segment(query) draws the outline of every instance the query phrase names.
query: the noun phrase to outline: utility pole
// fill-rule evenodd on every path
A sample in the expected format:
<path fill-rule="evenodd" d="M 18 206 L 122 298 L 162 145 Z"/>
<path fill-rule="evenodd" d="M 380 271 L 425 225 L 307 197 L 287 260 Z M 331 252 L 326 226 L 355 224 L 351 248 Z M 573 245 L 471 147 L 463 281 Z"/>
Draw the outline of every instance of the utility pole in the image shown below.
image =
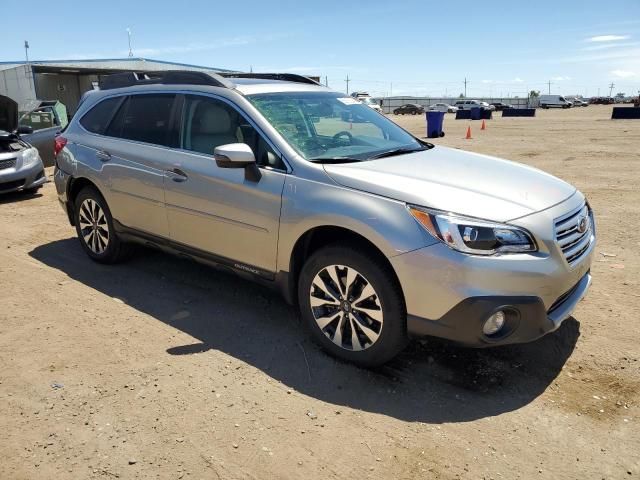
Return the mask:
<path fill-rule="evenodd" d="M 465 76 L 464 83 L 464 96 L 466 99 L 467 95 L 467 86 L 468 82 L 466 77 Z"/>
<path fill-rule="evenodd" d="M 328 81 L 328 76 L 325 76 L 325 86 L 327 87 L 329 86 Z"/>
<path fill-rule="evenodd" d="M 128 39 L 129 51 L 128 55 L 130 58 L 134 56 L 133 55 L 131 43 L 131 29 L 129 28 L 126 29 L 128 35 Z"/>
<path fill-rule="evenodd" d="M 552 93 L 551 92 L 551 87 L 552 83 L 550 79 L 547 83 L 548 83 L 548 94 Z"/>
<path fill-rule="evenodd" d="M 28 54 L 29 44 L 27 40 L 24 41 L 25 55 L 26 59 L 26 63 L 29 64 L 29 58 Z"/>
<path fill-rule="evenodd" d="M 253 69 L 251 64 L 250 67 L 250 73 L 253 73 Z"/>
<path fill-rule="evenodd" d="M 390 91 L 389 95 L 390 97 L 393 96 L 392 91 L 393 93 L 393 88 L 392 84 L 393 85 L 391 81 L 390 84 Z"/>
<path fill-rule="evenodd" d="M 349 93 L 349 84 L 350 80 L 348 74 L 347 75 L 345 80 L 346 84 L 346 90 L 347 96 Z"/>
<path fill-rule="evenodd" d="M 613 82 L 609 85 L 610 89 L 610 94 L 609 96 L 611 97 L 613 89 L 615 86 L 615 85 Z"/>

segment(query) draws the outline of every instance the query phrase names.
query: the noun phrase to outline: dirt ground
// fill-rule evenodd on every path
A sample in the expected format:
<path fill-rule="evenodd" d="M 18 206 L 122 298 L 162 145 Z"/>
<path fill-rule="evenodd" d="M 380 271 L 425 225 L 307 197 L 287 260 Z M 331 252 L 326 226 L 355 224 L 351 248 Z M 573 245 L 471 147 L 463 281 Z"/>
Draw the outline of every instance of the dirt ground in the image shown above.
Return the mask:
<path fill-rule="evenodd" d="M 113 267 L 93 264 L 82 251 L 49 183 L 36 196 L 12 195 L 0 199 L 0 479 L 160 478 L 165 479 L 367 478 L 384 479 L 619 479 L 640 477 L 640 354 L 638 344 L 640 304 L 640 156 L 640 120 L 610 121 L 610 106 L 591 106 L 583 109 L 538 111 L 536 118 L 493 118 L 481 132 L 479 122 L 445 120 L 446 136 L 434 142 L 503 157 L 535 166 L 572 182 L 587 195 L 596 213 L 599 238 L 591 292 L 558 331 L 532 344 L 483 350 L 465 349 L 434 339 L 413 342 L 397 360 L 379 371 L 368 371 L 337 362 L 319 351 L 306 337 L 293 310 L 269 290 L 187 261 L 142 249 L 131 262 Z M 391 117 L 420 136 L 424 135 L 424 117 Z M 463 139 L 467 126 L 471 124 L 473 140 Z"/>

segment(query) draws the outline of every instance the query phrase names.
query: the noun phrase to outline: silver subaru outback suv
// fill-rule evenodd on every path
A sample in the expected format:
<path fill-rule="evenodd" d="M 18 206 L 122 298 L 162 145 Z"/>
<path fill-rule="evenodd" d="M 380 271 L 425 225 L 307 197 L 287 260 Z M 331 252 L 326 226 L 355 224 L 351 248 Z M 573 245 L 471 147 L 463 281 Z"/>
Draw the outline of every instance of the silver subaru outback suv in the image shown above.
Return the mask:
<path fill-rule="evenodd" d="M 558 328 L 585 294 L 591 282 L 590 270 L 595 242 L 594 216 L 583 194 L 570 185 L 540 170 L 507 161 L 425 143 L 358 101 L 300 76 L 283 74 L 214 74 L 176 71 L 150 78 L 128 73 L 105 77 L 101 90 L 87 95 L 70 124 L 56 142 L 55 183 L 60 201 L 88 256 L 97 262 L 114 263 L 128 257 L 133 243 L 151 245 L 226 269 L 279 290 L 287 301 L 298 306 L 303 320 L 315 340 L 331 354 L 363 366 L 381 365 L 399 353 L 410 336 L 432 335 L 479 347 L 531 341 Z"/>

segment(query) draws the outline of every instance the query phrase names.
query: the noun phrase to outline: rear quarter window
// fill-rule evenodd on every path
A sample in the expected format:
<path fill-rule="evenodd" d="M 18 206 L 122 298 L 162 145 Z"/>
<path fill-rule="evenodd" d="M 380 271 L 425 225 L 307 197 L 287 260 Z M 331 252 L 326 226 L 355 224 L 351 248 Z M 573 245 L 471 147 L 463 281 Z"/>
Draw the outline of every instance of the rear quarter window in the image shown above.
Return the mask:
<path fill-rule="evenodd" d="M 121 102 L 121 97 L 117 97 L 115 98 L 109 98 L 98 103 L 92 108 L 80 119 L 79 123 L 88 131 L 93 133 L 102 134 L 105 130 L 116 110 Z"/>

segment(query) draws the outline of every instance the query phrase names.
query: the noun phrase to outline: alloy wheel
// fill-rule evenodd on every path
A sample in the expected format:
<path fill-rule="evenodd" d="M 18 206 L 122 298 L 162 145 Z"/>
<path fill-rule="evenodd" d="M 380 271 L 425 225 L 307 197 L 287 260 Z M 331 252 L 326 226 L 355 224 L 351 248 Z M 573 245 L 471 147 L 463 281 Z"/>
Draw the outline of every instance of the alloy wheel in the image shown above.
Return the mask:
<path fill-rule="evenodd" d="M 109 244 L 110 235 L 108 223 L 104 212 L 102 208 L 95 200 L 89 198 L 83 201 L 79 210 L 79 222 L 80 230 L 83 240 L 88 248 L 95 254 L 102 254 L 107 248 Z"/>
<path fill-rule="evenodd" d="M 359 351 L 369 348 L 378 340 L 382 331 L 384 319 L 379 296 L 367 279 L 354 268 L 342 265 L 330 265 L 320 270 L 313 279 L 309 295 L 312 313 L 319 328 L 334 344 L 346 350 Z"/>

